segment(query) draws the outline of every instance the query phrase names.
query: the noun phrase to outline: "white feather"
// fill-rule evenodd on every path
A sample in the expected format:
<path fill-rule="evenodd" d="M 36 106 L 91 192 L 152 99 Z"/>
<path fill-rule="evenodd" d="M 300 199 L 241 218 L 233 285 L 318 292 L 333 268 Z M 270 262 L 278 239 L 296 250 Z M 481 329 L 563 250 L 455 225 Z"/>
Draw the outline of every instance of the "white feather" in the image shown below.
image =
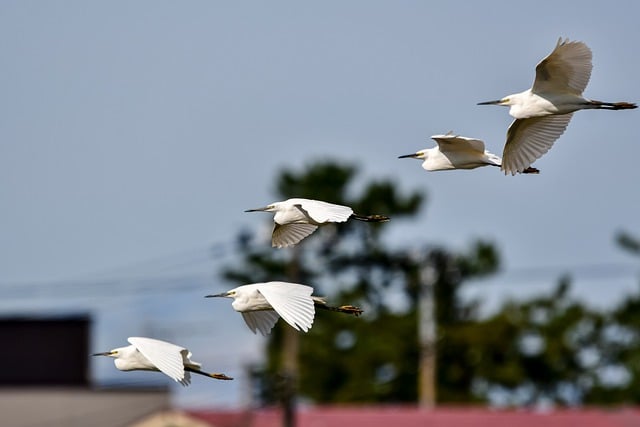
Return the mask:
<path fill-rule="evenodd" d="M 269 310 L 263 310 L 259 311 L 247 311 L 241 313 L 245 322 L 249 328 L 254 334 L 258 331 L 264 336 L 270 333 L 271 329 L 275 326 L 280 316 L 275 311 Z"/>
<path fill-rule="evenodd" d="M 184 370 L 184 356 L 189 352 L 184 348 L 164 341 L 143 337 L 129 337 L 128 340 L 137 350 L 162 372 L 177 382 L 183 383 L 183 385 L 189 384 L 190 376 Z"/>
<path fill-rule="evenodd" d="M 296 329 L 306 332 L 311 328 L 315 313 L 314 303 L 311 297 L 314 288 L 309 286 L 285 282 L 268 282 L 262 284 L 258 287 L 259 291 L 278 314 L 290 325 Z"/>
<path fill-rule="evenodd" d="M 306 199 L 289 199 L 288 202 L 292 203 L 305 212 L 310 219 L 319 224 L 330 222 L 346 222 L 353 213 L 353 211 L 350 207 L 341 205 L 334 204 L 322 201 Z"/>
<path fill-rule="evenodd" d="M 273 230 L 272 239 L 272 246 L 280 248 L 291 246 L 296 244 L 306 237 L 311 234 L 317 229 L 316 225 L 300 223 L 294 223 L 281 225 L 276 223 Z"/>
<path fill-rule="evenodd" d="M 507 174 L 515 175 L 516 173 L 521 172 L 532 164 L 536 160 L 546 153 L 553 145 L 556 140 L 563 134 L 569 123 L 572 117 L 572 113 L 561 115 L 554 115 L 514 120 L 507 131 L 507 138 L 504 149 L 501 169 Z"/>
<path fill-rule="evenodd" d="M 581 95 L 585 89 L 589 81 L 592 70 L 592 52 L 583 42 L 566 40 L 564 41 L 560 38 L 554 50 L 545 58 L 536 65 L 536 75 L 531 92 L 538 93 L 568 92 L 576 95 Z"/>

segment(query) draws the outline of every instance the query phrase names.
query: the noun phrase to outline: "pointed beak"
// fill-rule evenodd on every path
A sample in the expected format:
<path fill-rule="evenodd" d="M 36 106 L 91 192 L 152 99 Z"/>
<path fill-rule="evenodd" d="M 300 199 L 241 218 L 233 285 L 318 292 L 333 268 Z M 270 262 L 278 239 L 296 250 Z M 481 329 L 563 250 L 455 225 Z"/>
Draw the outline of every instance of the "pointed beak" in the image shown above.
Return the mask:
<path fill-rule="evenodd" d="M 91 354 L 91 356 L 108 356 L 112 355 L 113 352 L 109 351 L 110 352 L 104 352 Z"/>
<path fill-rule="evenodd" d="M 420 155 L 418 153 L 414 153 L 412 154 L 402 155 L 397 158 L 416 158 Z"/>
<path fill-rule="evenodd" d="M 216 294 L 206 295 L 205 298 L 218 297 L 226 297 L 228 296 L 228 292 L 222 292 L 224 293 Z"/>
<path fill-rule="evenodd" d="M 478 105 L 500 105 L 502 100 L 492 100 L 494 101 L 490 101 L 480 102 L 476 104 Z"/>
<path fill-rule="evenodd" d="M 267 211 L 268 207 L 264 207 L 260 208 L 257 208 L 245 210 L 244 212 L 254 212 L 263 211 Z"/>

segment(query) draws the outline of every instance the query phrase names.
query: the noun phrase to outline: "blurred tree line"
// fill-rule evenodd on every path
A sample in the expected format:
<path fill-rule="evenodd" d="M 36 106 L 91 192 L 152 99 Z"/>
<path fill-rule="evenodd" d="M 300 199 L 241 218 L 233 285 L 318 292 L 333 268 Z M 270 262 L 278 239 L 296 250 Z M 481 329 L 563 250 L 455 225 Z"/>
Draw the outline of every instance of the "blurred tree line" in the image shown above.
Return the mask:
<path fill-rule="evenodd" d="M 354 166 L 325 161 L 310 165 L 301 172 L 283 170 L 276 179 L 276 201 L 298 196 L 351 206 L 357 213 L 390 215 L 392 224 L 365 224 L 355 221 L 321 228 L 293 249 L 277 250 L 261 242 L 254 244 L 252 233 L 242 232 L 238 240 L 243 262 L 224 271 L 225 278 L 240 284 L 277 280 L 293 281 L 314 286 L 315 295 L 327 296 L 330 303 L 359 305 L 366 313 L 360 318 L 321 311 L 317 312 L 313 328 L 306 334 L 300 334 L 298 394 L 316 403 L 377 402 L 416 402 L 418 394 L 418 304 L 425 266 L 431 268 L 436 309 L 437 344 L 436 351 L 438 402 L 474 403 L 491 402 L 507 405 L 609 403 L 640 403 L 640 293 L 625 300 L 621 305 L 603 313 L 592 310 L 569 296 L 570 277 L 561 278 L 553 293 L 528 300 L 508 302 L 488 318 L 479 316 L 479 302 L 461 299 L 460 291 L 466 281 L 494 273 L 499 266 L 499 253 L 489 241 L 474 241 L 461 253 L 439 246 L 419 246 L 386 245 L 381 237 L 387 227 L 417 214 L 425 202 L 425 195 L 416 190 L 404 195 L 390 180 L 380 180 L 361 184 L 354 182 L 358 171 Z M 285 322 L 279 321 L 268 338 L 266 364 L 252 371 L 258 402 L 263 405 L 276 403 L 282 391 L 282 380 L 279 376 Z M 621 232 L 617 238 L 620 246 L 635 256 L 640 256 L 640 239 Z"/>

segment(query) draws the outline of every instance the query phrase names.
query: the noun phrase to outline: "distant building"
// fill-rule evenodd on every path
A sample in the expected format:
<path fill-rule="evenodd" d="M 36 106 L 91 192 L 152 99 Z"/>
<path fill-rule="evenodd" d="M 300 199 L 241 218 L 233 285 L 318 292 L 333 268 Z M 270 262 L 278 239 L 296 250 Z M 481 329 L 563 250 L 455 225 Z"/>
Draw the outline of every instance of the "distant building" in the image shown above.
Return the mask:
<path fill-rule="evenodd" d="M 22 387 L 18 388 L 0 388 L 0 426 L 5 427 L 121 427 L 130 426 L 148 416 L 170 408 L 169 394 L 166 389 L 144 389 L 94 390 L 89 388 L 71 387 L 64 388 L 54 387 Z"/>
<path fill-rule="evenodd" d="M 17 316 L 0 318 L 0 340 L 4 347 L 0 354 L 0 426 L 5 427 L 107 427 L 130 426 L 148 416 L 170 408 L 169 394 L 166 388 L 127 388 L 100 390 L 93 387 L 89 379 L 89 357 L 90 319 L 87 315 L 40 317 Z"/>
<path fill-rule="evenodd" d="M 0 342 L 7 344 L 10 351 L 0 351 L 0 386 L 89 386 L 88 374 L 89 337 L 90 319 L 85 315 L 35 318 L 31 317 L 10 317 L 0 318 Z"/>

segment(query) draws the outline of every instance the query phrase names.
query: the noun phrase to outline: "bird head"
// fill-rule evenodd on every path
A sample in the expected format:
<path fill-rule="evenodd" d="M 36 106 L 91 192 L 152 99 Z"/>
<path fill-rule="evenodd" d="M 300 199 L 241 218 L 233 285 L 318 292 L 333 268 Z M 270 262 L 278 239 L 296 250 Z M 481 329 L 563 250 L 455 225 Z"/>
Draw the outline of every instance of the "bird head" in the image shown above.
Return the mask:
<path fill-rule="evenodd" d="M 513 104 L 511 98 L 509 97 L 505 97 L 498 100 L 488 101 L 478 103 L 477 105 L 494 105 L 509 106 Z"/>
<path fill-rule="evenodd" d="M 397 158 L 411 158 L 420 160 L 422 159 L 426 159 L 427 155 L 427 149 L 423 149 L 415 153 L 406 155 L 402 155 Z"/>
<path fill-rule="evenodd" d="M 206 295 L 205 298 L 216 297 L 222 297 L 231 298 L 235 298 L 236 294 L 236 292 L 235 290 L 232 290 L 218 294 L 216 294 Z"/>

